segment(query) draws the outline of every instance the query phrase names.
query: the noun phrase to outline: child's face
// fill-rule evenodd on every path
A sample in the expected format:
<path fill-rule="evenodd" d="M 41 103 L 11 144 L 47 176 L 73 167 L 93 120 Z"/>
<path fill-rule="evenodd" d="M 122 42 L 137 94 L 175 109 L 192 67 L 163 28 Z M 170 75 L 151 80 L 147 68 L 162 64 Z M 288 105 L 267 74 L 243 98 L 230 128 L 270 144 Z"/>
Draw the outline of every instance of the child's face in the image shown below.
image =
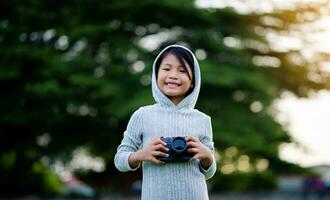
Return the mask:
<path fill-rule="evenodd" d="M 192 85 L 192 81 L 188 76 L 192 77 L 192 74 L 191 67 L 187 67 L 190 66 L 185 62 L 188 71 L 184 71 L 186 70 L 181 66 L 181 64 L 173 54 L 167 54 L 163 59 L 159 67 L 157 83 L 159 88 L 165 95 L 169 97 L 172 102 L 177 105 L 185 96 L 185 95 Z M 188 75 L 189 72 L 189 76 Z"/>

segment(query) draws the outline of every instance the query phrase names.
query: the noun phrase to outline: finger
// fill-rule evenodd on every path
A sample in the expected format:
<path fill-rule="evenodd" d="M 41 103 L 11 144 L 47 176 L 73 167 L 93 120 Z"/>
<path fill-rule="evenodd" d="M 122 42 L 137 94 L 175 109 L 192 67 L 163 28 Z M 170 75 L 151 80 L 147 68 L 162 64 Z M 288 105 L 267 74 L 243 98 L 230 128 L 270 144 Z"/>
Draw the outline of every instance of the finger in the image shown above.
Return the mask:
<path fill-rule="evenodd" d="M 189 142 L 189 141 L 198 142 L 199 141 L 196 137 L 192 136 L 187 136 L 186 140 Z"/>
<path fill-rule="evenodd" d="M 157 139 L 154 139 L 152 144 L 156 145 L 161 144 L 164 146 L 168 145 L 166 144 L 167 143 L 163 141 L 159 138 L 155 138 Z"/>
<path fill-rule="evenodd" d="M 200 143 L 193 141 L 191 141 L 187 143 L 188 147 L 192 148 L 196 147 L 194 148 L 198 147 L 198 144 Z"/>
<path fill-rule="evenodd" d="M 192 157 L 189 161 L 194 161 L 198 160 L 197 153 L 196 155 Z"/>
<path fill-rule="evenodd" d="M 169 154 L 159 151 L 155 151 L 153 154 L 154 157 L 168 157 L 169 155 Z"/>
<path fill-rule="evenodd" d="M 151 161 L 152 162 L 156 164 L 164 164 L 166 163 L 155 158 L 152 158 Z"/>
<path fill-rule="evenodd" d="M 197 148 L 190 148 L 186 151 L 189 153 L 194 153 L 195 154 L 199 152 L 199 149 Z"/>
<path fill-rule="evenodd" d="M 160 150 L 166 152 L 168 152 L 170 150 L 168 149 L 164 146 L 161 144 L 157 144 L 159 145 L 154 146 L 154 150 Z"/>
<path fill-rule="evenodd" d="M 161 143 L 161 140 L 158 138 L 154 138 L 151 143 L 155 145 Z"/>

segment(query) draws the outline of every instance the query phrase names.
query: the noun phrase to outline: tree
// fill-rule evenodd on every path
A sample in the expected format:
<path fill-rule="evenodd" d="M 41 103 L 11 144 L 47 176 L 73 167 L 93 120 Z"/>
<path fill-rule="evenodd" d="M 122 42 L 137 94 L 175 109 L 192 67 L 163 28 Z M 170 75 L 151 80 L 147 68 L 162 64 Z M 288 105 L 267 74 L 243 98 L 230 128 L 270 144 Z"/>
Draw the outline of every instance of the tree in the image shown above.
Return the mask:
<path fill-rule="evenodd" d="M 197 108 L 212 116 L 215 142 L 220 158 L 218 175 L 234 173 L 276 173 L 282 164 L 278 157 L 278 148 L 281 143 L 291 141 L 284 127 L 275 120 L 269 109 L 274 101 L 283 91 L 288 90 L 300 96 L 307 96 L 309 92 L 329 88 L 329 75 L 319 70 L 319 63 L 310 63 L 301 56 L 301 52 L 297 50 L 282 52 L 272 49 L 264 34 L 276 32 L 281 33 L 306 21 L 296 19 L 297 11 L 301 13 L 310 12 L 318 16 L 317 5 L 297 6 L 295 10 L 282 10 L 271 13 L 258 14 L 254 13 L 241 14 L 232 9 L 202 9 L 195 6 L 194 2 L 189 0 L 171 1 L 96 0 L 66 1 L 47 1 L 33 0 L 1 2 L 0 13 L 0 45 L 1 55 L 0 79 L 1 95 L 0 102 L 1 112 L 0 121 L 1 153 L 0 174 L 1 194 L 5 195 L 37 193 L 46 195 L 61 192 L 60 181 L 46 168 L 59 159 L 67 162 L 73 156 L 69 153 L 79 147 L 84 147 L 94 154 L 101 156 L 107 161 L 107 172 L 114 176 L 112 160 L 131 113 L 139 106 L 153 103 L 150 86 L 151 65 L 160 48 L 173 43 L 182 43 L 194 50 L 200 62 L 203 78 L 202 88 Z M 282 22 L 275 25 L 265 23 L 269 19 Z M 310 79 L 309 73 L 317 74 L 319 80 Z M 301 62 L 292 62 L 292 57 L 299 58 Z M 213 188 L 218 189 L 219 185 L 215 180 Z M 246 184 L 240 188 L 248 188 L 250 184 Z"/>

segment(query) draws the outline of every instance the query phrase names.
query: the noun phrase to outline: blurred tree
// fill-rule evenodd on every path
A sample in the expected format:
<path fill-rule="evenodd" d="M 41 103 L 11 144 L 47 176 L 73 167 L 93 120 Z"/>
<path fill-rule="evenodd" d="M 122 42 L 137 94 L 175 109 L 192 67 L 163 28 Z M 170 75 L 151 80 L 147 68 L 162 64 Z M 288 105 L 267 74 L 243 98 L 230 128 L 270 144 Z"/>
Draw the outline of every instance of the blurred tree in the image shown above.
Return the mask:
<path fill-rule="evenodd" d="M 200 9 L 190 0 L 162 0 L 158 1 L 108 0 L 52 1 L 31 0 L 21 1 L 14 0 L 0 2 L 0 89 L 1 93 L 0 104 L 0 190 L 2 195 L 45 194 L 57 194 L 62 192 L 59 180 L 50 174 L 49 168 L 57 160 L 69 161 L 72 156 L 71 152 L 78 147 L 84 147 L 94 154 L 104 157 L 107 165 L 104 175 L 108 175 L 108 183 L 120 175 L 114 170 L 112 160 L 131 113 L 140 106 L 153 103 L 150 86 L 150 73 L 153 60 L 161 48 L 169 44 L 178 43 L 184 44 L 194 50 L 201 64 L 203 84 L 197 108 L 213 116 L 214 138 L 219 155 L 219 172 L 216 176 L 233 174 L 232 188 L 245 189 L 253 186 L 258 177 L 268 183 L 267 188 L 274 185 L 270 174 L 280 172 L 281 166 L 288 166 L 277 158 L 279 145 L 291 141 L 286 131 L 274 118 L 271 107 L 274 100 L 287 90 L 301 96 L 307 96 L 310 92 L 329 88 L 329 75 L 320 70 L 320 61 L 329 58 L 325 55 L 319 55 L 318 63 L 308 61 L 299 50 L 289 49 L 282 51 L 272 47 L 267 37 L 271 34 L 290 35 L 293 26 L 299 32 L 299 25 L 315 20 L 321 15 L 317 5 L 299 5 L 289 10 L 276 10 L 271 13 L 258 13 L 241 14 L 232 9 Z M 236 187 L 237 172 L 242 173 L 247 181 Z M 213 189 L 220 190 L 224 183 L 215 177 Z M 306 13 L 315 17 L 303 17 Z"/>

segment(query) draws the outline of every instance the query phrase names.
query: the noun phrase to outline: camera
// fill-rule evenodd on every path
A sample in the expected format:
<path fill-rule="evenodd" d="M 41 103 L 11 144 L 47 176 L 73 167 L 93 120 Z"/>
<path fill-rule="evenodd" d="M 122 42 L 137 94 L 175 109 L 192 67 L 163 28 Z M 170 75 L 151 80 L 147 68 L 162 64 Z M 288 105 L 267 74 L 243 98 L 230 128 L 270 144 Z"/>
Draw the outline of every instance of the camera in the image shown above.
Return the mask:
<path fill-rule="evenodd" d="M 188 148 L 187 143 L 184 137 L 161 137 L 160 139 L 166 143 L 166 148 L 170 150 L 167 153 L 170 155 L 167 157 L 157 157 L 157 159 L 166 162 L 181 162 L 188 161 L 194 155 L 187 152 Z"/>

